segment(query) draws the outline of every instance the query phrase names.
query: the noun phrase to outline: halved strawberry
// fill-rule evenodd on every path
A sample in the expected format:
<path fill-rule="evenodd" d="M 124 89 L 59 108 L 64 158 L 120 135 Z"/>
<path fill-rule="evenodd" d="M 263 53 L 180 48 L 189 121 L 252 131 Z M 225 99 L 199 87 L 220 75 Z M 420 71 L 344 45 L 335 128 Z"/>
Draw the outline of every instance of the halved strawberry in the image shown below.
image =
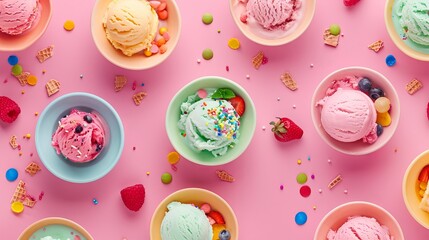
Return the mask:
<path fill-rule="evenodd" d="M 243 99 L 239 96 L 236 96 L 228 100 L 234 108 L 239 116 L 242 116 L 244 114 L 245 110 L 245 103 Z"/>
<path fill-rule="evenodd" d="M 217 211 L 210 211 L 207 215 L 207 216 L 212 218 L 217 224 L 225 224 L 224 218 L 223 218 L 222 214 Z"/>

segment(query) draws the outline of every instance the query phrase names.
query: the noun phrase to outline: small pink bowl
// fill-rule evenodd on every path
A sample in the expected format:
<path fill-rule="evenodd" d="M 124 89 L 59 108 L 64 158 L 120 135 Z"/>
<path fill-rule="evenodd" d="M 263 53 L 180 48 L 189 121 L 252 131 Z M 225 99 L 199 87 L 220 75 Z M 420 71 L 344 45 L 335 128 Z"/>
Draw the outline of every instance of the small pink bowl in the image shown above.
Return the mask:
<path fill-rule="evenodd" d="M 407 208 L 412 217 L 425 228 L 429 229 L 429 213 L 424 211 L 419 208 L 420 200 L 418 196 L 419 186 L 417 181 L 421 170 L 427 165 L 429 165 L 429 149 L 415 158 L 411 163 L 407 169 L 405 173 L 403 178 L 402 191 L 404 201 Z"/>
<path fill-rule="evenodd" d="M 400 107 L 399 98 L 394 87 L 386 77 L 374 70 L 363 67 L 352 66 L 350 67 L 343 68 L 333 72 L 323 79 L 316 88 L 312 97 L 311 104 L 311 112 L 312 120 L 317 132 L 326 143 L 334 149 L 340 152 L 351 155 L 363 155 L 371 153 L 383 147 L 392 137 L 398 125 L 400 113 Z M 374 144 L 363 143 L 362 141 L 348 142 L 340 142 L 333 138 L 326 132 L 321 124 L 321 116 L 320 109 L 316 107 L 316 103 L 324 97 L 326 91 L 331 85 L 333 80 L 337 80 L 349 75 L 364 76 L 372 80 L 373 84 L 383 89 L 385 95 L 391 102 L 390 115 L 392 119 L 391 125 L 383 128 L 383 133 Z"/>
<path fill-rule="evenodd" d="M 402 232 L 401 228 L 399 224 L 393 216 L 387 211 L 383 208 L 375 204 L 367 202 L 360 201 L 356 201 L 343 204 L 335 208 L 326 214 L 319 224 L 317 228 L 314 236 L 314 240 L 327 240 L 327 235 L 330 229 L 336 231 L 340 227 L 347 221 L 349 217 L 358 216 L 364 216 L 374 218 L 382 225 L 386 226 L 389 230 L 390 236 L 395 240 L 404 240 L 404 236 Z"/>
<path fill-rule="evenodd" d="M 14 36 L 3 33 L 0 33 L 0 51 L 20 51 L 25 49 L 30 46 L 43 35 L 50 21 L 52 13 L 52 8 L 50 0 L 39 0 L 42 7 L 41 15 L 38 23 L 34 26 L 33 26 L 22 34 Z"/>

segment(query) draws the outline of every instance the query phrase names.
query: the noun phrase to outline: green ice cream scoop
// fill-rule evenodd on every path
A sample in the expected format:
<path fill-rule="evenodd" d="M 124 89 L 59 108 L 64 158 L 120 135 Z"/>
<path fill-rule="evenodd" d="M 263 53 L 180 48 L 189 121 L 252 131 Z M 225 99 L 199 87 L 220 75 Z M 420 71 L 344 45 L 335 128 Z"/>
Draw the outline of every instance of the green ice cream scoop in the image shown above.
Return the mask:
<path fill-rule="evenodd" d="M 399 18 L 399 23 L 406 33 L 410 39 L 416 43 L 426 46 L 429 46 L 429 0 L 399 0 L 397 6 L 396 13 Z"/>

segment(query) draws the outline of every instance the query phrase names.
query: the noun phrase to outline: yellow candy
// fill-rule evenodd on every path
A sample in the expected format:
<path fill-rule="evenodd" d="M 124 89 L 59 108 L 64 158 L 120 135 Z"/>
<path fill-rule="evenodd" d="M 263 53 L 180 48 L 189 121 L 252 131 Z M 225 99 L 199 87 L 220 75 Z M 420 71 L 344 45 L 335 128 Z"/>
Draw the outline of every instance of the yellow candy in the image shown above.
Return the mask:
<path fill-rule="evenodd" d="M 426 182 L 420 182 L 419 186 L 421 190 L 426 190 L 427 186 L 428 183 Z"/>
<path fill-rule="evenodd" d="M 32 86 L 36 85 L 38 80 L 36 76 L 32 75 L 29 75 L 27 79 L 27 84 Z"/>
<path fill-rule="evenodd" d="M 75 25 L 75 23 L 71 20 L 67 20 L 64 24 L 64 26 L 63 26 L 65 30 L 70 31 L 74 29 Z"/>
<path fill-rule="evenodd" d="M 19 202 L 15 201 L 17 202 L 13 202 L 11 205 L 11 210 L 15 213 L 19 213 L 23 212 L 24 208 L 24 207 L 23 203 Z"/>
<path fill-rule="evenodd" d="M 221 224 L 213 224 L 212 226 L 213 232 L 213 236 L 212 240 L 218 240 L 219 238 L 219 234 L 222 230 L 226 229 L 225 225 Z"/>
<path fill-rule="evenodd" d="M 162 35 L 169 30 L 165 27 L 163 27 L 159 29 L 159 34 Z"/>
<path fill-rule="evenodd" d="M 180 155 L 176 152 L 172 151 L 174 152 L 170 152 L 167 156 L 167 159 L 170 164 L 177 164 L 175 163 L 179 162 L 180 158 Z"/>
<path fill-rule="evenodd" d="M 390 107 L 390 100 L 388 98 L 384 97 L 378 97 L 374 103 L 375 108 L 378 113 L 384 113 L 389 111 Z"/>
<path fill-rule="evenodd" d="M 31 134 L 27 133 L 25 136 L 25 138 L 30 139 L 31 138 Z"/>
<path fill-rule="evenodd" d="M 238 39 L 236 38 L 232 38 L 228 41 L 228 45 L 231 49 L 236 50 L 240 47 L 240 43 Z"/>
<path fill-rule="evenodd" d="M 423 198 L 425 191 L 421 190 L 419 192 L 419 196 Z"/>
<path fill-rule="evenodd" d="M 392 120 L 391 119 L 390 114 L 387 112 L 383 113 L 377 113 L 377 118 L 376 122 L 381 125 L 381 126 L 386 127 L 390 125 Z"/>
<path fill-rule="evenodd" d="M 152 54 L 152 53 L 149 49 L 145 49 L 143 52 L 146 57 L 150 57 Z"/>

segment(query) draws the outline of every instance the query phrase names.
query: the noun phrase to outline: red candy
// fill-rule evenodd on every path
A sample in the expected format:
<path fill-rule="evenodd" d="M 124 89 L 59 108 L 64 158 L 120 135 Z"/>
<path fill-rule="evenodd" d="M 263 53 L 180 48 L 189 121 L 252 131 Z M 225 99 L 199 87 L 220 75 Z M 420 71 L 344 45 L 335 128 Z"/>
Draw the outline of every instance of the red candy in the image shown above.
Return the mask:
<path fill-rule="evenodd" d="M 212 211 L 208 213 L 207 216 L 212 218 L 217 224 L 225 224 L 224 218 L 223 218 L 222 214 L 217 211 Z"/>
<path fill-rule="evenodd" d="M 22 111 L 21 110 L 18 104 L 9 98 L 4 96 L 0 96 L 0 120 L 1 120 L 7 123 L 11 123 L 15 121 L 20 113 Z"/>
<path fill-rule="evenodd" d="M 352 6 L 359 2 L 361 0 L 343 0 L 344 5 L 347 6 Z"/>
<path fill-rule="evenodd" d="M 421 182 L 428 182 L 429 178 L 429 165 L 426 165 L 420 172 L 418 179 Z"/>
<path fill-rule="evenodd" d="M 204 205 L 203 203 L 200 207 L 200 208 L 204 213 L 208 214 L 211 210 L 211 206 L 209 204 L 205 203 Z"/>

